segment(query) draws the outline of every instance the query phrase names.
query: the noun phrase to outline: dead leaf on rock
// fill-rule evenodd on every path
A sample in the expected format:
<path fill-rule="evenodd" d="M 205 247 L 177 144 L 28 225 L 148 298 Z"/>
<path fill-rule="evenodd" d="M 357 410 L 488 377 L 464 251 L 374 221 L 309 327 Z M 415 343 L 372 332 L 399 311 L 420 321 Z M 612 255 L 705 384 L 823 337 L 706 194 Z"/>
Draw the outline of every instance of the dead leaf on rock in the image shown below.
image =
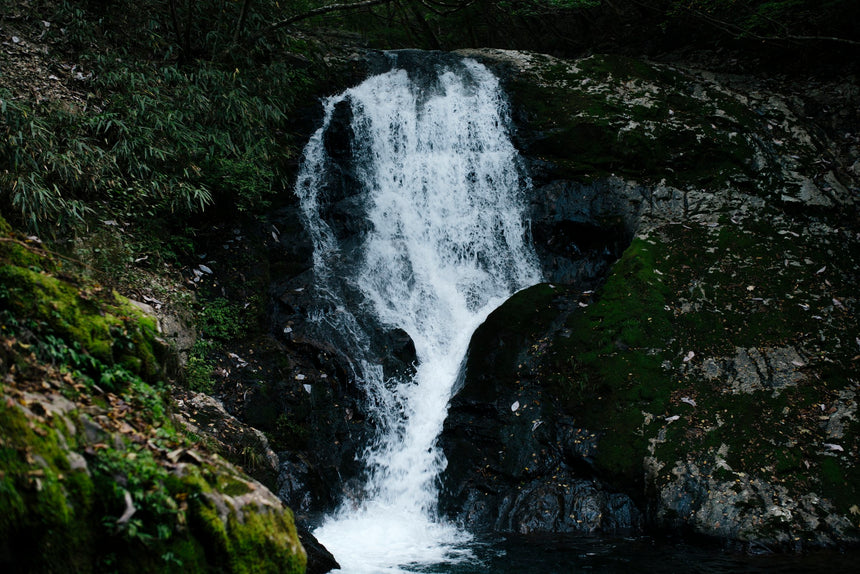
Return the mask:
<path fill-rule="evenodd" d="M 134 506 L 131 495 L 127 490 L 123 489 L 124 495 L 124 499 L 126 507 L 122 515 L 117 522 L 119 524 L 123 524 L 129 521 L 136 511 L 136 509 Z"/>

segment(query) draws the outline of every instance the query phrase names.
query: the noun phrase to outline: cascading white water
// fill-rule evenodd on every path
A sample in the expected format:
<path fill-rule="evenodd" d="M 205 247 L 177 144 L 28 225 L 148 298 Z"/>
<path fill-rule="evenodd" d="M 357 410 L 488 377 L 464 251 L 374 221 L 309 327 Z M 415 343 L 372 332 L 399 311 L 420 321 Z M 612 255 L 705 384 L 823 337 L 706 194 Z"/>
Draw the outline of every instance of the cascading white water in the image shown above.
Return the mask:
<path fill-rule="evenodd" d="M 319 313 L 319 321 L 329 325 L 332 335 L 356 355 L 356 377 L 366 390 L 380 435 L 364 454 L 369 476 L 363 500 L 348 502 L 314 533 L 335 556 L 345 572 L 399 572 L 408 565 L 457 560 L 457 545 L 469 536 L 435 516 L 436 480 L 447 463 L 435 443 L 443 425 L 450 396 L 474 330 L 511 294 L 540 280 L 540 271 L 523 222 L 523 174 L 506 130 L 509 123 L 505 100 L 495 77 L 483 66 L 469 59 L 439 65 L 433 81 L 417 81 L 397 66 L 327 101 L 324 125 L 308 143 L 296 190 L 314 241 L 317 288 L 328 303 L 328 311 Z M 352 111 L 352 151 L 369 227 L 347 259 L 323 216 L 326 199 L 320 191 L 329 160 L 323 140 L 336 105 L 347 101 Z M 414 342 L 418 360 L 416 374 L 408 380 L 385 381 L 380 367 L 364 357 L 370 337 L 355 316 L 371 312 L 379 323 L 404 330 Z M 360 309 L 347 309 L 342 284 L 360 292 Z M 346 282 L 334 280 L 336 275 L 345 273 Z"/>

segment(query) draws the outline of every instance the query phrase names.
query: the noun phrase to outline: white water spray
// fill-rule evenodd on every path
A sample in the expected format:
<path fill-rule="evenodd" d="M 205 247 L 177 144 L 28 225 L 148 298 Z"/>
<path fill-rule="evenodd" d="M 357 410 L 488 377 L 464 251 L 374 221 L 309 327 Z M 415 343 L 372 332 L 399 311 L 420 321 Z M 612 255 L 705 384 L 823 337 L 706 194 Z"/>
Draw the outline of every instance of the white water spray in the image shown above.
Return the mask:
<path fill-rule="evenodd" d="M 309 142 L 296 189 L 314 241 L 317 287 L 330 306 L 319 320 L 330 325 L 332 334 L 357 357 L 357 378 L 366 390 L 380 435 L 364 454 L 369 476 L 363 500 L 347 502 L 314 533 L 349 573 L 401 572 L 410 565 L 462 559 L 456 548 L 469 536 L 435 516 L 436 482 L 447 462 L 435 443 L 444 423 L 451 394 L 472 334 L 492 310 L 518 290 L 540 281 L 540 272 L 523 223 L 523 178 L 516 151 L 507 135 L 507 106 L 496 79 L 484 66 L 468 59 L 438 66 L 437 76 L 429 82 L 414 80 L 406 70 L 396 68 L 326 101 L 325 123 Z M 352 111 L 352 153 L 369 225 L 360 245 L 346 257 L 331 227 L 324 221 L 323 179 L 329 161 L 323 139 L 337 104 L 348 101 Z M 401 381 L 384 381 L 381 368 L 364 357 L 369 339 L 356 315 L 371 312 L 380 323 L 405 330 L 414 342 L 419 363 L 413 379 Z M 343 284 L 360 293 L 359 309 L 346 309 Z M 339 283 L 334 276 L 345 273 L 349 276 Z"/>

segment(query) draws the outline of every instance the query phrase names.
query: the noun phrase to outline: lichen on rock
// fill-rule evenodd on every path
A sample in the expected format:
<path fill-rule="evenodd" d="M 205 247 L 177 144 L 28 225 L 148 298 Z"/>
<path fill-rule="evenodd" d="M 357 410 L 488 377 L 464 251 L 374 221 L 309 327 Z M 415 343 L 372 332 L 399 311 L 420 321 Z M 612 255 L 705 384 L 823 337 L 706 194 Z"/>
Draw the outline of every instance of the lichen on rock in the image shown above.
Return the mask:
<path fill-rule="evenodd" d="M 467 52 L 495 69 L 512 97 L 518 144 L 532 170 L 532 226 L 546 276 L 555 288 L 550 319 L 540 298 L 530 316 L 521 306 L 502 307 L 490 318 L 502 352 L 516 361 L 489 361 L 486 372 L 467 369 L 463 391 L 452 400 L 453 423 L 446 423 L 446 434 L 459 428 L 458 417 L 486 412 L 477 389 L 492 389 L 486 400 L 495 405 L 535 396 L 549 445 L 558 440 L 551 427 L 562 421 L 597 438 L 589 456 L 563 459 L 555 448 L 533 449 L 528 480 L 539 484 L 563 465 L 573 478 L 590 478 L 607 493 L 624 493 L 645 513 L 645 523 L 777 548 L 843 545 L 860 540 L 855 511 L 860 501 L 856 415 L 857 307 L 855 288 L 860 260 L 860 232 L 856 225 L 857 178 L 838 158 L 852 156 L 806 116 L 807 95 L 790 86 L 613 56 L 567 61 L 540 55 L 484 50 Z M 453 449 L 447 473 L 451 501 L 467 500 L 467 516 L 476 509 L 469 488 L 486 488 L 482 474 L 497 472 L 491 445 L 468 458 L 445 433 L 441 442 Z M 473 340 L 469 363 L 487 346 L 480 329 Z"/>

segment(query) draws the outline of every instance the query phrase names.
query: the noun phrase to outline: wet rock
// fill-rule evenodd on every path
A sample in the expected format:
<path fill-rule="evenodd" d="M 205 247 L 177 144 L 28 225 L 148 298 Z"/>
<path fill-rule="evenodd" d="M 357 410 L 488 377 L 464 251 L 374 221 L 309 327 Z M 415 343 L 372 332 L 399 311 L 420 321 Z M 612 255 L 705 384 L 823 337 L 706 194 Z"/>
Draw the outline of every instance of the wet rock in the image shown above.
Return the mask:
<path fill-rule="evenodd" d="M 520 533 L 637 531 L 642 525 L 642 515 L 628 496 L 615 492 L 597 476 L 591 461 L 598 448 L 598 435 L 576 425 L 573 419 L 563 416 L 550 390 L 529 374 L 531 360 L 521 349 L 540 347 L 534 340 L 569 310 L 562 305 L 568 291 L 558 287 L 539 285 L 520 292 L 494 312 L 474 334 L 460 389 L 451 401 L 440 442 L 448 459 L 448 465 L 442 477 L 443 487 L 440 503 L 442 510 L 471 528 Z"/>
<path fill-rule="evenodd" d="M 494 530 L 501 532 L 512 532 L 523 534 L 552 532 L 590 534 L 598 532 L 615 534 L 639 531 L 642 525 L 642 515 L 627 495 L 607 493 L 603 487 L 588 480 L 576 479 L 561 472 L 553 477 L 533 481 L 524 486 L 517 494 L 510 494 L 503 499 Z"/>
<path fill-rule="evenodd" d="M 834 513 L 833 504 L 813 493 L 792 494 L 785 487 L 754 477 L 740 475 L 733 480 L 721 480 L 715 477 L 717 468 L 712 461 L 703 461 L 699 464 L 693 462 L 679 463 L 672 469 L 674 480 L 662 488 L 659 493 L 661 505 L 656 517 L 679 528 L 686 528 L 715 537 L 758 543 L 775 547 L 793 547 L 800 540 L 820 546 L 833 546 L 841 541 L 854 539 L 853 526 L 847 518 Z"/>
<path fill-rule="evenodd" d="M 267 438 L 261 431 L 246 424 L 229 414 L 221 401 L 207 395 L 190 391 L 177 393 L 174 398 L 177 409 L 176 417 L 187 428 L 197 435 L 206 437 L 217 445 L 217 451 L 228 460 L 242 467 L 253 477 L 271 489 L 275 486 L 280 461 L 270 446 Z"/>
<path fill-rule="evenodd" d="M 808 363 L 795 349 L 790 347 L 783 348 L 769 348 L 761 350 L 754 348 L 747 349 L 737 348 L 734 356 L 727 358 L 707 358 L 697 370 L 708 380 L 714 380 L 726 385 L 726 391 L 734 393 L 751 393 L 764 390 L 772 390 L 776 393 L 789 386 L 795 386 L 805 379 L 801 369 Z"/>
<path fill-rule="evenodd" d="M 517 143 L 533 176 L 530 197 L 532 230 L 546 278 L 559 288 L 554 296 L 537 290 L 516 296 L 474 334 L 460 392 L 453 399 L 441 441 L 450 462 L 444 477 L 443 509 L 468 524 L 510 531 L 611 528 L 592 519 L 618 494 L 619 524 L 637 524 L 629 508 L 649 509 L 645 522 L 711 536 L 782 548 L 846 544 L 859 538 L 852 520 L 857 498 L 856 376 L 856 300 L 851 294 L 860 262 L 860 233 L 856 227 L 857 154 L 851 134 L 841 133 L 819 102 L 856 100 L 857 89 L 828 93 L 812 83 L 812 90 L 749 78 L 603 56 L 565 61 L 538 54 L 476 49 L 467 53 L 493 67 L 511 96 Z M 564 476 L 567 490 L 551 479 Z"/>
<path fill-rule="evenodd" d="M 276 471 L 276 491 L 301 513 L 331 511 L 337 503 L 344 482 L 360 472 L 358 456 L 372 430 L 372 425 L 365 414 L 362 393 L 352 382 L 341 356 L 330 348 L 311 341 L 295 339 L 268 349 L 257 345 L 254 366 L 241 371 L 255 370 L 236 386 L 236 393 L 231 400 L 232 406 L 248 424 L 263 431 L 269 436 L 281 462 Z"/>
<path fill-rule="evenodd" d="M 334 557 L 313 535 L 308 529 L 299 526 L 298 531 L 299 539 L 307 554 L 307 565 L 306 574 L 325 574 L 333 570 L 338 570 L 340 566 Z"/>
<path fill-rule="evenodd" d="M 327 489 L 322 477 L 315 473 L 315 468 L 300 455 L 285 453 L 288 459 L 281 462 L 277 481 L 278 487 L 277 494 L 281 500 L 298 514 L 303 515 L 320 508 L 328 508 L 337 502 L 327 495 Z"/>

